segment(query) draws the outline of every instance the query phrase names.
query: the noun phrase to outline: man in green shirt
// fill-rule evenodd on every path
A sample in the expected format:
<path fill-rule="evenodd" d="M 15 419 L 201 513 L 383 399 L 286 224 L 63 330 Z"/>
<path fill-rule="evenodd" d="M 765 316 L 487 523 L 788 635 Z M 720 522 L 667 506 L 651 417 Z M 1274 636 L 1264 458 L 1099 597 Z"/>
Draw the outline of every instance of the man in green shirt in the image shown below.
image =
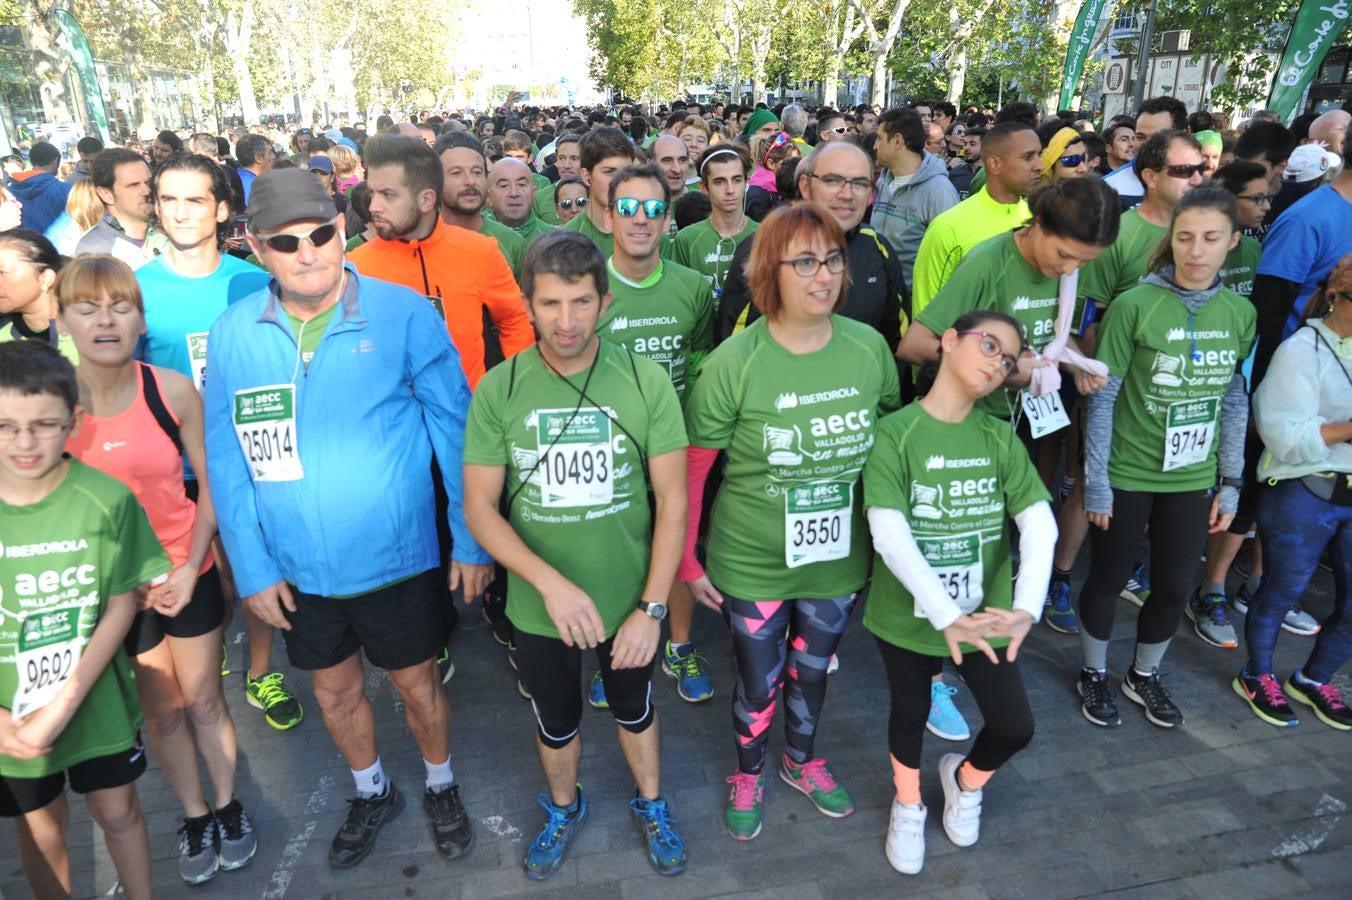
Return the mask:
<path fill-rule="evenodd" d="M 579 142 L 582 136 L 577 133 L 570 133 L 559 137 L 555 143 L 554 164 L 560 180 L 571 177 L 580 177 Z M 563 224 L 555 208 L 555 195 L 557 182 L 547 187 L 538 187 L 534 204 L 535 214 L 548 224 L 557 226 Z"/>
<path fill-rule="evenodd" d="M 1042 169 L 1040 140 L 1032 127 L 1020 122 L 1005 122 L 991 128 L 982 140 L 982 159 L 989 174 L 984 187 L 931 221 L 917 251 L 913 272 L 912 315 L 917 316 L 939 291 L 968 252 L 978 244 L 1001 232 L 1010 231 L 1023 225 L 1030 216 L 1025 197 L 1038 185 Z"/>
<path fill-rule="evenodd" d="M 603 257 L 608 259 L 614 253 L 614 241 L 606 221 L 610 181 L 620 170 L 632 164 L 635 158 L 633 146 L 623 132 L 613 127 L 599 127 L 584 135 L 579 145 L 581 176 L 588 186 L 589 201 L 584 213 L 575 217 L 564 226 L 565 230 L 578 232 L 592 239 L 600 249 Z M 672 238 L 664 235 L 661 255 L 668 258 L 671 254 Z"/>
<path fill-rule="evenodd" d="M 605 262 L 593 243 L 565 230 L 538 239 L 528 251 L 522 279 L 527 308 L 540 337 L 537 344 L 492 370 L 480 381 L 471 407 L 465 457 L 465 507 L 472 532 L 509 571 L 508 616 L 514 626 L 519 675 L 532 700 L 537 722 L 537 749 L 548 784 L 546 825 L 525 853 L 526 875 L 539 881 L 555 875 L 587 814 L 587 800 L 579 787 L 582 648 L 594 648 L 617 724 L 620 745 L 638 787 L 629 810 L 643 837 L 650 861 L 660 874 L 676 874 L 686 867 L 685 843 L 673 830 L 661 791 L 659 734 L 649 686 L 669 587 L 674 579 L 683 541 L 686 511 L 685 434 L 678 398 L 663 369 L 617 345 L 598 339 L 598 323 L 611 299 Z M 650 516 L 649 489 L 656 499 L 655 515 Z"/>
<path fill-rule="evenodd" d="M 524 163 L 511 157 L 505 157 L 494 164 L 487 175 L 488 196 L 496 221 L 512 230 L 524 240 L 527 246 L 537 237 L 553 230 L 553 226 L 544 222 L 534 214 L 533 207 L 536 190 L 533 173 Z"/>
<path fill-rule="evenodd" d="M 662 134 L 654 142 L 651 149 L 652 161 L 657 167 L 668 187 L 670 195 L 668 206 L 673 207 L 677 200 L 688 192 L 686 180 L 690 164 L 690 153 L 685 143 L 678 137 L 668 134 Z M 669 218 L 669 229 L 674 236 L 676 229 L 675 216 Z"/>
<path fill-rule="evenodd" d="M 717 145 L 706 150 L 699 163 L 701 187 L 712 203 L 709 217 L 678 232 L 672 258 L 681 264 L 703 274 L 710 282 L 716 299 L 721 297 L 724 282 L 731 268 L 733 256 L 738 246 L 755 232 L 760 224 L 745 214 L 744 204 L 747 179 L 751 170 L 750 156 L 742 146 L 734 143 Z"/>
<path fill-rule="evenodd" d="M 494 238 L 511 268 L 514 276 L 520 279 L 520 266 L 526 245 L 525 239 L 508 227 L 483 215 L 487 199 L 487 159 L 479 141 L 466 132 L 452 131 L 441 134 L 433 148 L 443 166 L 444 178 L 441 199 L 441 218 L 446 224 L 465 228 Z"/>

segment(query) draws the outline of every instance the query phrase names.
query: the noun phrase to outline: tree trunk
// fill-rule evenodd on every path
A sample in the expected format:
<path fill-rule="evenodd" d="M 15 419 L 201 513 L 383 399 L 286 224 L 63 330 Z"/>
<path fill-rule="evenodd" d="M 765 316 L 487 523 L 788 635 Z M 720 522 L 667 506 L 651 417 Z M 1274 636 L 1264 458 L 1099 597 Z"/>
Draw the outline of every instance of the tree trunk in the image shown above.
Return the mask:
<path fill-rule="evenodd" d="M 251 126 L 259 123 L 259 113 L 249 64 L 252 33 L 254 22 L 254 5 L 246 2 L 240 12 L 231 11 L 227 13 L 226 30 L 226 47 L 232 61 L 241 111 L 245 126 Z"/>
<path fill-rule="evenodd" d="M 769 28 L 762 28 L 751 38 L 752 64 L 752 104 L 766 101 L 766 66 L 771 45 L 771 34 Z"/>
<path fill-rule="evenodd" d="M 60 4 L 46 5 L 34 0 L 29 0 L 25 7 L 30 23 L 30 59 L 33 78 L 38 83 L 44 118 L 47 122 L 84 122 L 87 117 L 83 112 L 83 104 L 77 104 L 77 98 L 72 98 L 67 90 L 67 74 L 71 64 L 59 41 L 59 30 L 53 16 Z"/>
<path fill-rule="evenodd" d="M 956 106 L 960 107 L 962 94 L 965 88 L 965 82 L 967 71 L 967 52 L 965 48 L 956 52 L 948 64 L 949 81 L 946 100 Z"/>

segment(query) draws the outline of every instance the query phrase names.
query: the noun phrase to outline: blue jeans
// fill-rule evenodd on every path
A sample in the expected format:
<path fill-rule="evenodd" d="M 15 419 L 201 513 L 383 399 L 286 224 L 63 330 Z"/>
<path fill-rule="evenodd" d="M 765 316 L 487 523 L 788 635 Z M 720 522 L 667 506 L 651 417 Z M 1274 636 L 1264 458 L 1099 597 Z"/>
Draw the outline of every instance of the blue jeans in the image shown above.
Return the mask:
<path fill-rule="evenodd" d="M 1262 490 L 1258 510 L 1264 569 L 1261 584 L 1250 605 L 1245 626 L 1245 638 L 1249 653 L 1249 672 L 1256 674 L 1271 674 L 1273 653 L 1284 616 L 1297 602 L 1317 568 L 1322 551 L 1328 546 L 1334 577 L 1334 610 L 1323 624 L 1310 657 L 1301 670 L 1308 679 L 1326 683 L 1352 655 L 1352 615 L 1347 611 L 1348 591 L 1352 578 L 1352 507 L 1336 505 L 1316 497 L 1299 480 L 1288 480 Z"/>

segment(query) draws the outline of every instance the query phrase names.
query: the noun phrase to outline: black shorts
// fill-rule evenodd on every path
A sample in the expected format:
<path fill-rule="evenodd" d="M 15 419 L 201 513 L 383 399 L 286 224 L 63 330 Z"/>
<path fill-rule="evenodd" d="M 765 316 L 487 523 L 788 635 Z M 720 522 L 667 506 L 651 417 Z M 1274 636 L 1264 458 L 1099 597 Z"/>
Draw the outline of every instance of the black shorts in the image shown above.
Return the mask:
<path fill-rule="evenodd" d="M 200 575 L 190 601 L 176 616 L 170 617 L 151 609 L 139 611 L 133 622 L 124 645 L 128 654 L 134 656 L 148 651 L 159 645 L 165 637 L 190 638 L 207 634 L 224 623 L 226 604 L 217 565 Z"/>
<path fill-rule="evenodd" d="M 445 585 L 438 569 L 431 570 L 354 598 L 325 598 L 290 587 L 297 608 L 295 612 L 283 611 L 293 627 L 282 632 L 291 666 L 308 671 L 333 667 L 362 649 L 373 664 L 389 671 L 408 668 L 438 656 L 446 644 L 448 602 L 445 596 Z"/>
<path fill-rule="evenodd" d="M 139 732 L 132 745 L 127 749 L 115 753 L 78 762 L 63 771 L 33 778 L 0 775 L 0 817 L 13 818 L 45 808 L 63 793 L 68 778 L 72 790 L 80 794 L 120 787 L 132 783 L 146 771 L 147 765 L 146 753 Z"/>

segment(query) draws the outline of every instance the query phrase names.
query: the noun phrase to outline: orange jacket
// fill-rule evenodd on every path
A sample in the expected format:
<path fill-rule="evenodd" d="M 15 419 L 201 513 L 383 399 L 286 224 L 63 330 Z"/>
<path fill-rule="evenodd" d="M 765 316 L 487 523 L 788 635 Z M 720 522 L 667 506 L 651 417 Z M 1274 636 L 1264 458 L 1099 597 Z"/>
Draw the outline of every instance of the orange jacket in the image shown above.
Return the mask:
<path fill-rule="evenodd" d="M 422 241 L 387 240 L 377 237 L 348 252 L 348 258 L 362 275 L 390 281 L 410 288 L 428 297 L 441 310 L 472 391 L 486 370 L 483 315 L 485 308 L 498 329 L 504 357 L 510 357 L 536 341 L 520 290 L 496 242 L 492 238 L 438 221 L 430 235 Z"/>

